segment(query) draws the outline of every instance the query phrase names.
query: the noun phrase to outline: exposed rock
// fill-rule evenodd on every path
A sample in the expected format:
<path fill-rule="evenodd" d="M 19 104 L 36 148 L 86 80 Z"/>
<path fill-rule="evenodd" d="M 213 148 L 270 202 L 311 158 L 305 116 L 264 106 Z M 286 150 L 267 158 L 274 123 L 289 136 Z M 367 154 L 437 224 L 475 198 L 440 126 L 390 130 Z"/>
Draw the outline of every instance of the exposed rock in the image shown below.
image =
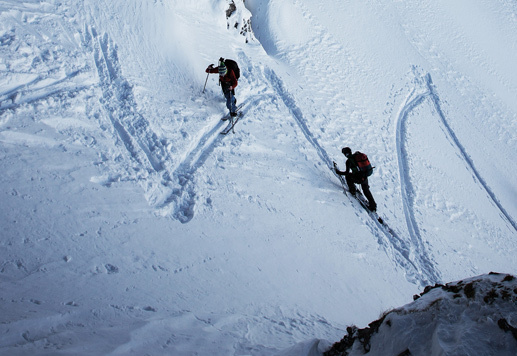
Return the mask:
<path fill-rule="evenodd" d="M 325 356 L 384 355 L 397 355 L 401 356 L 435 354 L 472 354 L 480 346 L 487 343 L 497 348 L 498 355 L 517 354 L 517 329 L 517 325 L 513 325 L 517 320 L 517 281 L 514 276 L 495 273 L 443 285 L 427 286 L 420 295 L 415 295 L 413 302 L 401 308 L 392 310 L 362 329 L 352 326 L 347 327 L 347 335 L 324 353 Z M 486 335 L 491 335 L 489 341 Z"/>

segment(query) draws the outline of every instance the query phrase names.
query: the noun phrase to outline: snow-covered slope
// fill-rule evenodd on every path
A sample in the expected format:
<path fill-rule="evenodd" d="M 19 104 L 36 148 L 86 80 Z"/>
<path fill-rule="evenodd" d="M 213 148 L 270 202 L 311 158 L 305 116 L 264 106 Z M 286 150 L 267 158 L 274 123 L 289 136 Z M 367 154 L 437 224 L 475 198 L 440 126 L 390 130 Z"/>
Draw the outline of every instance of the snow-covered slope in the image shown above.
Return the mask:
<path fill-rule="evenodd" d="M 365 326 L 387 309 L 406 304 L 425 287 L 495 271 L 516 274 L 517 190 L 515 157 L 517 152 L 517 74 L 512 59 L 517 57 L 517 5 L 506 1 L 365 2 L 280 0 L 235 0 L 236 11 L 227 19 L 228 0 L 174 0 L 138 1 L 2 0 L 0 6 L 0 185 L 2 193 L 0 251 L 0 354 L 17 355 L 52 354 L 255 355 L 320 353 L 345 334 L 347 325 Z M 369 183 L 387 228 L 377 223 L 344 191 L 331 169 L 333 159 L 344 168 L 343 145 L 367 153 L 376 168 Z M 207 79 L 204 69 L 220 57 L 237 59 L 242 71 L 236 95 L 244 114 L 232 135 L 220 135 L 226 110 L 215 74 Z M 243 33 L 251 16 L 253 32 Z"/>

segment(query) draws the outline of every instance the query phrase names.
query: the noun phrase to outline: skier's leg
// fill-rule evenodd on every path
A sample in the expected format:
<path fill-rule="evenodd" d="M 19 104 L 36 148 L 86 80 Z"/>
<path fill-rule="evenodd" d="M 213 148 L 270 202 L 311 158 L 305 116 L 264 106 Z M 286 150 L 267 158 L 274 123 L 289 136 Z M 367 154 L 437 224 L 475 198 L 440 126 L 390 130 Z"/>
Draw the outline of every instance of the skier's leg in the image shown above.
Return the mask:
<path fill-rule="evenodd" d="M 373 197 L 369 188 L 368 179 L 366 179 L 361 185 L 364 196 L 368 199 L 369 205 L 369 209 L 373 211 L 375 211 L 377 206 L 375 201 Z"/>
<path fill-rule="evenodd" d="M 237 98 L 235 96 L 235 89 L 232 90 L 232 96 L 233 94 L 235 101 L 234 99 L 234 104 L 237 105 Z"/>
<path fill-rule="evenodd" d="M 352 178 L 352 174 L 346 174 L 345 177 L 346 182 L 348 186 L 349 190 L 352 195 L 355 195 L 356 191 L 356 189 L 353 177 Z"/>
<path fill-rule="evenodd" d="M 230 90 L 226 90 L 225 92 L 224 90 L 224 94 L 226 101 L 226 106 L 231 113 L 232 111 L 232 97 L 233 97 Z"/>
<path fill-rule="evenodd" d="M 229 108 L 230 112 L 235 113 L 236 113 L 237 108 L 236 105 L 236 100 L 233 89 L 232 91 L 231 89 L 230 94 L 231 100 L 230 98 L 231 103 L 230 105 L 231 107 Z"/>

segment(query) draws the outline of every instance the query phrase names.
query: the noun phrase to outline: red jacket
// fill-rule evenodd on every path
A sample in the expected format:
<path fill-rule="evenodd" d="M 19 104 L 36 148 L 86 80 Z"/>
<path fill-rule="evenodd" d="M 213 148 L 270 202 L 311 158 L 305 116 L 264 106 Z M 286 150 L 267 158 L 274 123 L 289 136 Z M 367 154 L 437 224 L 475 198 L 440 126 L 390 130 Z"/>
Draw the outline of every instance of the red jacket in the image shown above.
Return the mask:
<path fill-rule="evenodd" d="M 229 67 L 225 76 L 221 77 L 220 76 L 221 83 L 226 85 L 233 88 L 234 89 L 238 84 L 238 82 L 236 77 L 233 71 Z M 219 71 L 218 67 L 214 67 L 212 68 L 208 68 L 207 71 L 209 73 L 219 73 Z"/>

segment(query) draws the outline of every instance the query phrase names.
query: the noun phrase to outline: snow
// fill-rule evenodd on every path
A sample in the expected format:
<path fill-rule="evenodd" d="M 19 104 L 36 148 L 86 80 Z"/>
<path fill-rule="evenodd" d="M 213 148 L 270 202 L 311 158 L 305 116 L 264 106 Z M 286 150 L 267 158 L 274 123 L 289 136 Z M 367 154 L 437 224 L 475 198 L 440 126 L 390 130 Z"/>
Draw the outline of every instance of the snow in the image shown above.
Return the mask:
<path fill-rule="evenodd" d="M 517 57 L 517 6 L 511 1 L 381 1 L 235 0 L 237 10 L 227 19 L 228 0 L 172 0 L 138 1 L 4 0 L 0 2 L 0 151 L 2 203 L 0 209 L 0 355 L 320 355 L 346 334 L 349 324 L 362 328 L 391 308 L 421 308 L 422 319 L 404 320 L 414 326 L 429 318 L 421 299 L 411 302 L 429 284 L 496 278 L 490 271 L 517 275 L 517 162 L 517 73 L 513 59 Z M 503 307 L 479 315 L 459 303 L 403 345 L 424 345 L 438 354 L 461 353 L 477 335 L 457 330 L 476 330 Z M 377 223 L 342 187 L 332 170 L 332 160 L 344 168 L 343 146 L 367 153 L 375 168 L 369 184 L 388 229 Z M 215 74 L 207 77 L 204 69 L 220 57 L 236 59 L 242 71 L 236 92 L 243 114 L 233 133 L 223 136 L 225 105 Z M 508 355 L 516 351 L 515 339 L 491 323 L 488 333 Z M 517 327 L 515 304 L 503 312 L 510 326 Z M 491 354 L 493 344 L 476 341 L 478 354 Z M 463 337 L 440 338 L 451 330 Z M 253 33 L 244 31 L 251 16 Z M 411 346 L 413 355 L 426 353 Z M 380 338 L 392 338 L 393 330 Z"/>

